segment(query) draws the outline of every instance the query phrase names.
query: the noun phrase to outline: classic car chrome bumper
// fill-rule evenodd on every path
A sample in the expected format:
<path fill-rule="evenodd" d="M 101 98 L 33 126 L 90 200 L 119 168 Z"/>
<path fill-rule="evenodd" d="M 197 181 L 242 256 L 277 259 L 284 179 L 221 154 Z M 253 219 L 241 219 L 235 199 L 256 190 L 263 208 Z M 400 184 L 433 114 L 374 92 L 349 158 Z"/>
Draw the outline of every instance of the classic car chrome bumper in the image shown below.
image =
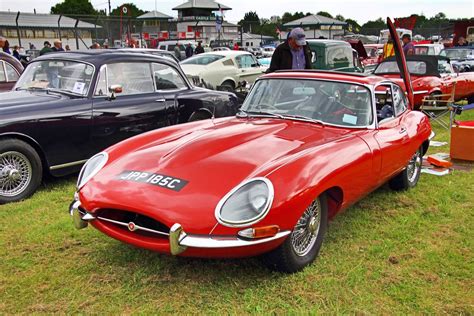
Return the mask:
<path fill-rule="evenodd" d="M 279 239 L 288 235 L 292 232 L 290 231 L 281 231 L 271 237 L 256 239 L 242 239 L 236 236 L 224 236 L 214 237 L 216 236 L 190 235 L 185 233 L 181 225 L 177 223 L 173 225 L 168 233 L 153 230 L 131 223 L 126 223 L 101 217 L 97 217 L 87 212 L 80 210 L 80 201 L 76 200 L 69 206 L 69 212 L 73 219 L 74 225 L 76 229 L 82 229 L 87 227 L 89 222 L 95 220 L 101 220 L 128 227 L 130 231 L 141 230 L 157 234 L 169 236 L 170 251 L 172 255 L 177 255 L 185 251 L 188 247 L 197 248 L 229 248 L 251 246 L 268 242 Z"/>

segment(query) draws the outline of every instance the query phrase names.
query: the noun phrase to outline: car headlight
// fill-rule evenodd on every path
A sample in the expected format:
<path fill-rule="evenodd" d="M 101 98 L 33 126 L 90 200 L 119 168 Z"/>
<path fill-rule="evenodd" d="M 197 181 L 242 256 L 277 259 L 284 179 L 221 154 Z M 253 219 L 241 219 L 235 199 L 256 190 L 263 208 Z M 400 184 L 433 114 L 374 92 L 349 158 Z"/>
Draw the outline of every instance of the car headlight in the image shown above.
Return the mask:
<path fill-rule="evenodd" d="M 268 212 L 272 203 L 274 194 L 273 186 L 270 180 L 266 178 L 253 178 L 242 183 L 237 186 L 221 199 L 216 208 L 215 214 L 218 222 L 225 226 L 236 227 L 247 226 L 255 223 L 262 219 Z"/>
<path fill-rule="evenodd" d="M 101 170 L 108 160 L 108 155 L 105 151 L 97 154 L 92 157 L 85 163 L 80 172 L 77 183 L 77 188 L 78 190 L 84 186 L 87 182 Z"/>

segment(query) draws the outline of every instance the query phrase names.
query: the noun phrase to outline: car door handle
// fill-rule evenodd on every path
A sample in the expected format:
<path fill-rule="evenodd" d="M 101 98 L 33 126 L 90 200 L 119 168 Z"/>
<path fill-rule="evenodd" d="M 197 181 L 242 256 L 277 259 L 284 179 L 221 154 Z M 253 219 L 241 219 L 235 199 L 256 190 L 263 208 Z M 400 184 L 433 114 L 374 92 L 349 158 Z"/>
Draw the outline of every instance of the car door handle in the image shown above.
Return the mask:
<path fill-rule="evenodd" d="M 406 128 L 402 127 L 399 132 L 401 134 L 406 133 L 407 132 Z"/>
<path fill-rule="evenodd" d="M 156 99 L 155 102 L 160 102 L 161 103 L 166 101 L 166 99 L 162 98 L 158 99 Z"/>

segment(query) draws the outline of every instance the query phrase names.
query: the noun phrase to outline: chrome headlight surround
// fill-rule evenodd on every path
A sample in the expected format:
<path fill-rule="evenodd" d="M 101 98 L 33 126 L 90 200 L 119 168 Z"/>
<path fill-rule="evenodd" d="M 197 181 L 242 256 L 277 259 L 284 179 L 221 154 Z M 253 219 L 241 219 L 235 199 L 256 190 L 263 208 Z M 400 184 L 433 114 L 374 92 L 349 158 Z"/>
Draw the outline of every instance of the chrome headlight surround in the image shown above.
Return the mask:
<path fill-rule="evenodd" d="M 217 205 L 215 211 L 215 216 L 218 222 L 223 225 L 229 227 L 242 227 L 249 226 L 258 222 L 264 218 L 270 210 L 274 196 L 274 188 L 272 183 L 269 179 L 262 177 L 257 177 L 246 180 L 235 187 L 222 198 Z M 265 185 L 267 190 L 266 199 L 264 203 L 261 207 L 257 207 L 262 210 L 254 216 L 243 220 L 232 220 L 223 218 L 222 213 L 224 207 L 229 200 L 236 199 L 241 196 L 235 196 L 235 194 L 245 194 L 249 195 L 253 194 L 251 190 L 245 193 L 238 192 L 248 186 Z M 253 201 L 249 201 L 252 197 L 247 197 L 249 206 L 246 212 L 256 212 L 255 204 L 258 204 L 255 198 L 262 197 L 257 195 L 253 197 Z M 253 210 L 249 208 L 253 206 Z"/>
<path fill-rule="evenodd" d="M 92 157 L 85 163 L 80 172 L 78 177 L 77 184 L 77 190 L 79 190 L 94 176 L 102 169 L 107 162 L 109 157 L 107 152 L 100 152 Z"/>

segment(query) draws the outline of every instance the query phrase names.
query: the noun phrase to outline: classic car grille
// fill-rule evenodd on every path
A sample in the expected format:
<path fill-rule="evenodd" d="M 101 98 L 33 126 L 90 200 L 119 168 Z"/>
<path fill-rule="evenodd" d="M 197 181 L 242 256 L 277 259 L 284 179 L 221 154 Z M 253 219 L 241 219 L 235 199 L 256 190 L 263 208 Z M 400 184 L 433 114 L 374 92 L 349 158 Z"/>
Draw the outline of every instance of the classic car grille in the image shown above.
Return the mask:
<path fill-rule="evenodd" d="M 155 238 L 168 238 L 170 228 L 154 219 L 138 213 L 115 209 L 101 209 L 96 214 L 96 218 L 105 224 L 126 231 L 143 236 Z"/>

